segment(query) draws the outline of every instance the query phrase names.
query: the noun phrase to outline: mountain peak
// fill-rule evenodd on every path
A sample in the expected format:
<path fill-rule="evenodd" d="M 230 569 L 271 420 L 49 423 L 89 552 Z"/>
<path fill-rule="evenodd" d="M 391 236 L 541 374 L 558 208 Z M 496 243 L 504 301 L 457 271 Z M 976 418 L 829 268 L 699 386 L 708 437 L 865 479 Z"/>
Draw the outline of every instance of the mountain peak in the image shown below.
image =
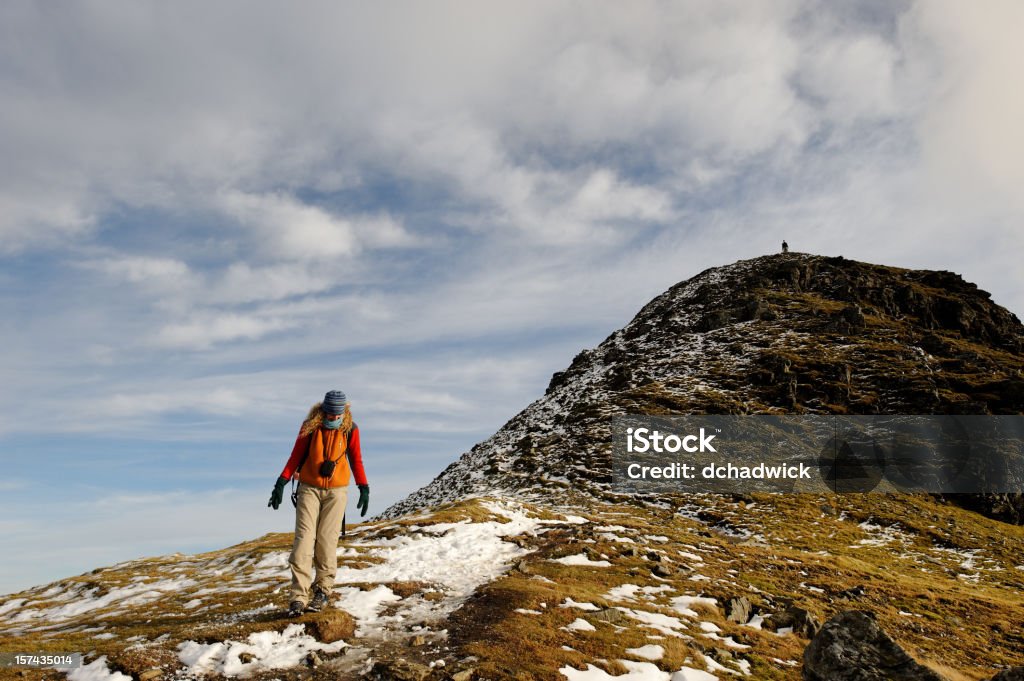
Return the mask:
<path fill-rule="evenodd" d="M 463 497 L 500 491 L 532 499 L 552 493 L 606 495 L 610 486 L 611 417 L 626 414 L 1024 414 L 1024 327 L 1015 315 L 994 303 L 986 292 L 952 272 L 907 269 L 794 252 L 764 256 L 706 270 L 656 296 L 623 328 L 614 332 L 595 348 L 581 351 L 564 371 L 554 373 L 545 394 L 442 472 L 434 481 L 384 512 L 386 518 Z M 1018 502 L 1009 520 L 1024 520 L 1024 505 Z"/>

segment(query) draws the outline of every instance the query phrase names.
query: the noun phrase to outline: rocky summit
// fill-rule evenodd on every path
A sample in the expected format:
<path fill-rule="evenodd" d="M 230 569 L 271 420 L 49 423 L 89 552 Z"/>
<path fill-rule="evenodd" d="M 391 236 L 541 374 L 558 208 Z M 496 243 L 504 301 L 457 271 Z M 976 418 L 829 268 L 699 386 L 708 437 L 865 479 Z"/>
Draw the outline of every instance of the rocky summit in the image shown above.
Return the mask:
<path fill-rule="evenodd" d="M 552 490 L 569 489 L 601 497 L 611 489 L 611 417 L 626 414 L 980 414 L 1018 415 L 1024 413 L 1024 327 L 1016 316 L 993 302 L 989 294 L 951 272 L 908 270 L 831 257 L 789 253 L 762 257 L 708 270 L 675 286 L 648 303 L 627 326 L 611 334 L 599 347 L 579 353 L 568 368 L 554 375 L 545 394 L 425 486 L 383 514 L 391 518 L 414 509 L 493 490 L 516 492 L 535 490 L 541 499 Z M 1019 494 L 956 499 L 1007 522 L 1024 523 L 1024 500 Z"/>
<path fill-rule="evenodd" d="M 64 670 L 0 667 L 0 678 L 137 679 L 411 679 L 437 681 L 528 680 L 895 679 L 966 680 L 1024 678 L 1024 540 L 1020 494 L 957 497 L 917 494 L 622 494 L 611 486 L 611 419 L 624 414 L 1024 414 L 1024 326 L 986 293 L 952 273 L 909 270 L 791 252 L 707 270 L 652 300 L 628 325 L 554 375 L 545 394 L 419 490 L 372 521 L 352 527 L 338 547 L 339 573 L 328 610 L 285 619 L 290 534 L 273 534 L 213 553 L 139 559 L 0 598 L 0 652 L 83 653 L 84 666 Z"/>

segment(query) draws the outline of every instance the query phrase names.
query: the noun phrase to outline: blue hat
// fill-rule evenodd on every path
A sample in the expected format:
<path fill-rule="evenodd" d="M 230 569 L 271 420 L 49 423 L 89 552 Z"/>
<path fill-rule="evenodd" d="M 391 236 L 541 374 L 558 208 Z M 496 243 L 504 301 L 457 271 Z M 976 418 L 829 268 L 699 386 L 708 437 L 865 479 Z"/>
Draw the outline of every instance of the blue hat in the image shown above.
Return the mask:
<path fill-rule="evenodd" d="M 344 413 L 344 408 L 347 402 L 346 395 L 341 391 L 337 390 L 333 390 L 326 393 L 322 403 L 322 409 L 325 413 L 332 414 L 340 414 Z"/>

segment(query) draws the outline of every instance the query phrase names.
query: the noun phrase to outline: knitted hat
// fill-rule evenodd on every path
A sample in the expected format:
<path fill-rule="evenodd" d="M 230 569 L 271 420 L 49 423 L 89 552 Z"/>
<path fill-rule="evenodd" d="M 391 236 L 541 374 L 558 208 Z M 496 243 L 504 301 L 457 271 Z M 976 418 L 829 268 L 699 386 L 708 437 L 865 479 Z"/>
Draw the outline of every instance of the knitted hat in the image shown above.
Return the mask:
<path fill-rule="evenodd" d="M 347 401 L 346 395 L 341 391 L 337 390 L 333 390 L 326 393 L 322 403 L 322 410 L 328 414 L 342 414 Z"/>

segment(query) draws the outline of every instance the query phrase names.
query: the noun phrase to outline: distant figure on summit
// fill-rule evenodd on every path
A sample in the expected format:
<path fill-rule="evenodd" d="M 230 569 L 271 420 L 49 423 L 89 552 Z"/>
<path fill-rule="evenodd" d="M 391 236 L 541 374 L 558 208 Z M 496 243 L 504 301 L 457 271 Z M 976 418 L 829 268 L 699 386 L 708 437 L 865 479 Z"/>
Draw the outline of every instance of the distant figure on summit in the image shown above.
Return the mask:
<path fill-rule="evenodd" d="M 289 563 L 292 577 L 288 616 L 297 617 L 304 611 L 318 612 L 328 604 L 337 570 L 338 535 L 347 501 L 347 485 L 353 472 L 360 493 L 357 507 L 365 517 L 369 501 L 369 488 L 362 462 L 358 427 L 353 421 L 345 393 L 337 390 L 327 392 L 322 402 L 313 405 L 302 424 L 289 459 L 275 484 L 269 504 L 276 511 L 282 502 L 285 485 L 292 477 L 298 476 L 298 487 L 291 497 L 296 507 L 294 541 Z M 310 599 L 311 583 L 315 587 Z M 315 582 L 311 573 L 315 566 Z"/>
<path fill-rule="evenodd" d="M 788 253 L 789 248 L 788 243 L 784 240 L 782 243 L 782 253 Z"/>

